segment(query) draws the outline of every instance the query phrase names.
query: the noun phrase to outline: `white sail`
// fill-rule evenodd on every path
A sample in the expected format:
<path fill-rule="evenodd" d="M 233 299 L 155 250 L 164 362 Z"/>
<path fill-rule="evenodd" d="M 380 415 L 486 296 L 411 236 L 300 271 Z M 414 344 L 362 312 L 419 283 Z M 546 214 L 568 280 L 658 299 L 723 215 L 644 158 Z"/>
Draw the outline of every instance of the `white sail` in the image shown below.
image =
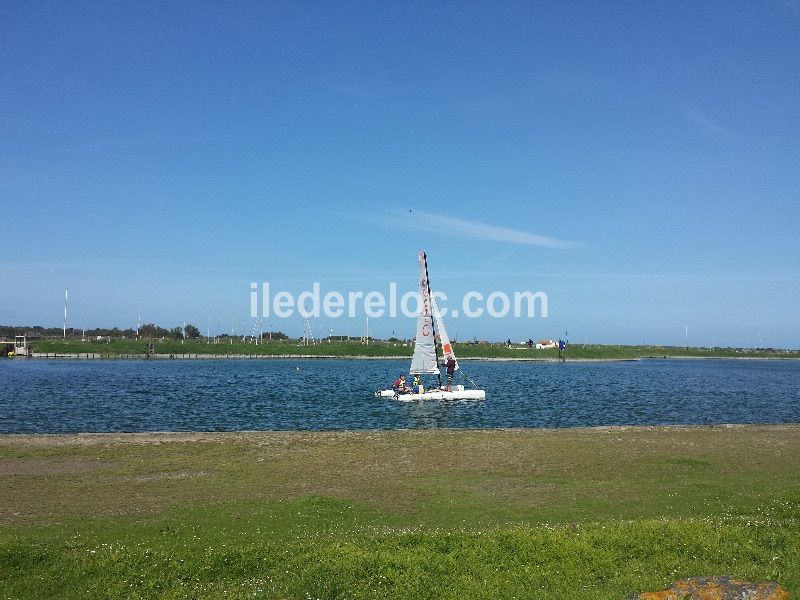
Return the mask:
<path fill-rule="evenodd" d="M 433 315 L 435 320 L 436 328 L 441 344 L 443 357 L 445 361 L 452 357 L 455 362 L 455 370 L 459 369 L 458 363 L 453 350 L 452 346 L 445 328 L 443 320 L 436 304 L 435 298 L 432 294 L 431 299 L 431 303 Z"/>
<path fill-rule="evenodd" d="M 418 317 L 414 351 L 410 369 L 410 374 L 439 374 L 439 368 L 437 362 L 435 347 L 433 312 L 433 306 L 427 279 L 427 269 L 425 252 L 420 251 L 418 256 L 419 264 L 419 278 L 421 302 L 420 312 Z"/>

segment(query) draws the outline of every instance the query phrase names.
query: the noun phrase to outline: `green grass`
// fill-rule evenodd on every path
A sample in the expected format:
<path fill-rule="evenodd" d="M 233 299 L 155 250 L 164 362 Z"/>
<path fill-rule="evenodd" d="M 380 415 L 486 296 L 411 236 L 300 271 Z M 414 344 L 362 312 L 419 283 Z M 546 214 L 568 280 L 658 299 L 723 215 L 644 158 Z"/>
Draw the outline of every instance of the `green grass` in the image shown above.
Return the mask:
<path fill-rule="evenodd" d="M 189 341 L 182 343 L 178 340 L 115 340 L 109 342 L 102 342 L 74 340 L 38 340 L 33 343 L 33 352 L 60 353 L 94 353 L 107 355 L 132 354 L 145 354 L 149 341 L 155 341 L 155 352 L 162 354 L 215 354 L 222 355 L 237 354 L 266 356 L 289 355 L 316 356 L 324 355 L 337 356 L 387 356 L 410 357 L 413 350 L 400 344 L 376 343 L 364 346 L 358 342 L 327 343 L 310 346 L 299 345 L 296 341 L 277 341 L 257 345 L 249 343 L 222 341 L 218 343 L 206 343 L 206 341 Z"/>
<path fill-rule="evenodd" d="M 366 345 L 357 342 L 337 342 L 306 346 L 291 341 L 278 341 L 256 345 L 248 343 L 224 341 L 216 344 L 190 340 L 185 343 L 168 339 L 163 341 L 155 340 L 155 352 L 162 354 L 236 354 L 265 356 L 288 355 L 315 356 L 384 356 L 411 357 L 413 348 L 399 343 L 377 342 Z M 778 352 L 762 350 L 750 350 L 738 352 L 732 349 L 686 348 L 658 346 L 634 346 L 583 344 L 572 344 L 564 356 L 568 359 L 635 359 L 643 357 L 800 358 L 800 352 Z M 33 343 L 33 352 L 54 353 L 93 353 L 113 356 L 123 354 L 145 354 L 148 340 L 116 340 L 108 342 L 69 340 L 38 340 Z M 458 357 L 557 359 L 559 354 L 556 349 L 536 350 L 509 348 L 501 344 L 473 344 L 464 343 L 453 345 Z"/>
<path fill-rule="evenodd" d="M 5 597 L 119 598 L 186 597 L 219 598 L 376 598 L 622 598 L 633 590 L 656 589 L 675 579 L 703 573 L 730 572 L 751 580 L 774 579 L 796 591 L 799 562 L 791 550 L 798 542 L 797 528 L 775 520 L 768 525 L 740 522 L 669 520 L 516 527 L 488 530 L 410 530 L 406 528 L 347 526 L 362 517 L 363 509 L 336 499 L 313 498 L 266 506 L 254 514 L 223 509 L 219 515 L 182 514 L 136 527 L 52 532 L 46 540 L 15 538 L 0 549 L 5 575 L 0 587 Z M 293 521 L 295 533 L 277 535 L 270 527 L 271 520 Z"/>
<path fill-rule="evenodd" d="M 678 578 L 719 573 L 755 580 L 775 579 L 795 596 L 800 587 L 800 426 L 758 426 L 726 428 L 627 428 L 619 429 L 206 434 L 161 434 L 122 436 L 0 436 L 0 598 L 256 598 L 621 598 L 632 591 L 661 588 Z"/>

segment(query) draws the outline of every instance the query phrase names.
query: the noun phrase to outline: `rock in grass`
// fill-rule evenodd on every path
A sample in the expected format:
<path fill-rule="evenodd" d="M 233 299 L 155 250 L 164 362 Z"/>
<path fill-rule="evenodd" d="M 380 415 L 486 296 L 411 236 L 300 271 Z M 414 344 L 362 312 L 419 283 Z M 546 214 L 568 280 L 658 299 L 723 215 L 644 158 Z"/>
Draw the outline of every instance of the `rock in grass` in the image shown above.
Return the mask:
<path fill-rule="evenodd" d="M 698 577 L 681 580 L 674 583 L 670 588 L 661 591 L 636 593 L 628 597 L 627 600 L 788 600 L 789 594 L 775 582 L 768 582 L 752 583 L 723 576 L 712 576 L 710 577 Z"/>

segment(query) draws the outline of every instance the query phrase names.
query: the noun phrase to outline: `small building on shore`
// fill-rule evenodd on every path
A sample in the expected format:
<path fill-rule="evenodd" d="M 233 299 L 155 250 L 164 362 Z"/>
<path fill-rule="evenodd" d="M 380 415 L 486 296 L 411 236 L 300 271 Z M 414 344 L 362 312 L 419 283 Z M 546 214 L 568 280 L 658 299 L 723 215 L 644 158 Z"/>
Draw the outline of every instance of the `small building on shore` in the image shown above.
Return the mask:
<path fill-rule="evenodd" d="M 30 342 L 24 334 L 20 336 L 15 336 L 14 341 L 0 339 L 0 357 L 8 357 L 12 356 L 17 357 L 30 357 L 32 353 Z"/>

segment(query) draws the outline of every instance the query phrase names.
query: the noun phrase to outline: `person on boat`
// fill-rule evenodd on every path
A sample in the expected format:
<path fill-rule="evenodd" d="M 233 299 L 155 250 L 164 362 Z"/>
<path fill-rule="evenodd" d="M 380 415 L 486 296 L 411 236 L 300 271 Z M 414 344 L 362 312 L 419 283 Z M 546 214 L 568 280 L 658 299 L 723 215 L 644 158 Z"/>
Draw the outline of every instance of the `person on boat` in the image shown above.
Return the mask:
<path fill-rule="evenodd" d="M 405 375 L 401 375 L 393 384 L 393 388 L 395 392 L 402 393 L 407 393 L 410 391 L 406 383 Z"/>
<path fill-rule="evenodd" d="M 413 379 L 412 386 L 412 390 L 417 392 L 418 393 L 422 393 L 420 392 L 421 382 L 421 378 L 419 374 L 415 374 Z"/>
<path fill-rule="evenodd" d="M 451 391 L 453 377 L 456 366 L 456 362 L 452 354 L 447 357 L 446 361 L 441 365 L 446 367 L 447 382 L 446 391 Z"/>

